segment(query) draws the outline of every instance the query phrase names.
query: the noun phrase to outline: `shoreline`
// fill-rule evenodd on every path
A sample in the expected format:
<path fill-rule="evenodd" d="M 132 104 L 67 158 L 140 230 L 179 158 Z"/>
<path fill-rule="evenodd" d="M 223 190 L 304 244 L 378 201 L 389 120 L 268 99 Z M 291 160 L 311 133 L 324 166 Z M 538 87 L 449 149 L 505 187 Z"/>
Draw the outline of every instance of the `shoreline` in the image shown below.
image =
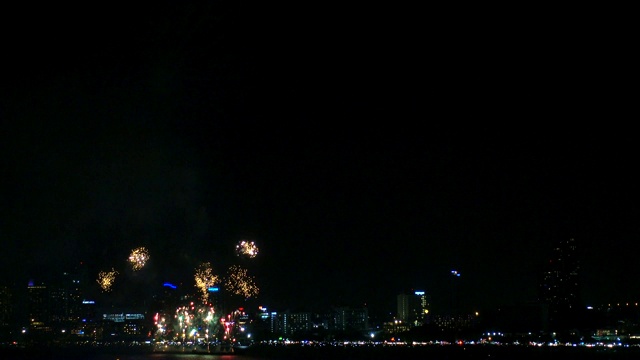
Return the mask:
<path fill-rule="evenodd" d="M 374 347 L 298 346 L 278 346 L 257 344 L 241 351 L 231 352 L 154 351 L 150 346 L 125 346 L 91 347 L 74 346 L 68 347 L 37 347 L 15 348 L 6 347 L 0 348 L 0 359 L 90 359 L 113 355 L 124 359 L 131 357 L 138 359 L 147 357 L 152 358 L 156 355 L 213 355 L 236 356 L 240 359 L 246 357 L 253 359 L 383 359 L 422 359 L 426 358 L 437 359 L 543 359 L 547 360 L 564 359 L 640 359 L 640 347 L 610 349 L 606 348 L 563 347 L 504 346 L 492 345 L 455 345 L 408 347 Z"/>

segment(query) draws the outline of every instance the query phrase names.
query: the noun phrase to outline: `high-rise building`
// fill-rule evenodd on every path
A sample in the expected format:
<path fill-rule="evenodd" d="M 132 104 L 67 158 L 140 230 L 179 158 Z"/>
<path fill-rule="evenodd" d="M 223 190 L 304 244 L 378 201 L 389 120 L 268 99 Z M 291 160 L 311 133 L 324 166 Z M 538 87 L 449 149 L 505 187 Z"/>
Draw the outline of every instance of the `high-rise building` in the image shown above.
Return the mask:
<path fill-rule="evenodd" d="M 73 274 L 65 272 L 56 283 L 49 285 L 48 297 L 49 297 L 51 312 L 51 321 L 58 324 L 68 322 L 76 322 L 79 320 L 82 300 L 82 293 L 80 289 L 80 281 Z"/>
<path fill-rule="evenodd" d="M 571 309 L 579 306 L 579 282 L 578 278 L 579 272 L 579 263 L 576 251 L 575 239 L 571 238 L 560 242 L 554 249 L 551 257 L 544 272 L 541 287 L 541 294 L 542 300 L 550 306 L 550 309 L 554 310 L 566 308 Z"/>
<path fill-rule="evenodd" d="M 413 326 L 419 326 L 424 324 L 428 314 L 428 308 L 429 306 L 427 294 L 423 291 L 415 291 L 411 294 L 399 294 L 397 297 L 397 314 L 396 319 L 404 322 L 409 323 Z"/>
<path fill-rule="evenodd" d="M 424 324 L 429 312 L 428 308 L 429 304 L 427 294 L 423 291 L 415 291 L 412 298 L 413 306 L 411 306 L 411 319 L 414 326 L 419 326 Z"/>
<path fill-rule="evenodd" d="M 572 238 L 562 241 L 553 249 L 552 255 L 548 261 L 540 286 L 541 302 L 548 307 L 548 323 L 555 328 L 567 326 L 574 322 L 573 316 L 575 317 L 580 306 L 579 287 L 579 262 L 576 250 L 575 240 Z"/>
<path fill-rule="evenodd" d="M 307 332 L 311 330 L 311 313 L 307 312 L 301 312 L 299 313 L 291 313 L 290 316 L 290 324 L 289 322 L 290 333 L 302 333 Z"/>
<path fill-rule="evenodd" d="M 409 307 L 410 299 L 410 295 L 406 294 L 401 294 L 397 295 L 397 313 L 396 318 L 401 321 L 406 322 L 408 321 L 410 312 Z"/>
<path fill-rule="evenodd" d="M 12 302 L 12 298 L 11 293 L 8 287 L 4 286 L 0 286 L 0 328 L 4 328 L 9 327 L 12 315 L 12 309 L 14 305 Z"/>
<path fill-rule="evenodd" d="M 48 298 L 49 296 L 47 287 L 43 284 L 36 285 L 33 281 L 30 281 L 28 285 L 27 302 L 27 307 L 29 318 L 29 326 L 32 331 L 50 331 L 50 311 Z"/>
<path fill-rule="evenodd" d="M 369 328 L 368 317 L 368 309 L 365 307 L 360 308 L 342 307 L 333 309 L 333 320 L 329 327 L 336 331 L 364 331 Z"/>
<path fill-rule="evenodd" d="M 12 331 L 13 326 L 15 325 L 14 320 L 14 312 L 15 304 L 13 299 L 12 292 L 9 287 L 0 285 L 0 343 L 1 343 L 9 338 Z"/>
<path fill-rule="evenodd" d="M 271 312 L 269 318 L 269 327 L 270 333 L 275 334 L 280 332 L 281 325 L 280 324 L 280 320 L 277 312 Z"/>

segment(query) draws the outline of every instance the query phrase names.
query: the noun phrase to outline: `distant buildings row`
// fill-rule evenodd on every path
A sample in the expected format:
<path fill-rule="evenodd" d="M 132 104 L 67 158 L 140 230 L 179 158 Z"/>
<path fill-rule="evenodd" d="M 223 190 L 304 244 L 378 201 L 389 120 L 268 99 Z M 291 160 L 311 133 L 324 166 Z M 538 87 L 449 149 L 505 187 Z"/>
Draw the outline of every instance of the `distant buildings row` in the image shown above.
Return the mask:
<path fill-rule="evenodd" d="M 153 317 L 158 311 L 170 317 L 175 313 L 176 306 L 193 301 L 193 297 L 178 295 L 175 286 L 165 283 L 155 302 L 147 308 L 128 306 L 116 308 L 102 305 L 91 299 L 84 297 L 80 280 L 65 272 L 62 281 L 49 284 L 29 282 L 26 288 L 25 319 L 18 319 L 13 310 L 16 306 L 16 301 L 7 287 L 0 287 L 0 329 L 5 335 L 18 332 L 31 339 L 58 338 L 81 340 L 137 339 L 154 337 Z M 436 324 L 443 328 L 468 325 L 471 318 L 429 314 L 429 299 L 424 291 L 416 291 L 411 294 L 398 294 L 397 317 L 383 323 L 371 324 L 367 307 L 334 307 L 322 313 L 283 311 L 268 311 L 266 307 L 260 306 L 253 312 L 242 309 L 242 325 L 261 338 L 313 337 L 320 338 L 342 337 L 383 336 L 398 334 L 411 328 L 429 324 Z M 213 302 L 223 302 L 219 297 L 213 296 Z"/>
<path fill-rule="evenodd" d="M 370 329 L 368 309 L 365 307 L 337 307 L 330 310 L 323 314 L 308 312 L 292 312 L 288 311 L 280 312 L 269 312 L 266 307 L 260 305 L 256 323 L 269 333 L 280 335 L 285 337 L 302 334 L 307 335 L 315 333 L 318 334 L 325 332 L 330 333 L 359 333 L 368 331 Z"/>
<path fill-rule="evenodd" d="M 448 313 L 442 310 L 434 314 L 430 306 L 430 295 L 421 289 L 396 295 L 397 307 L 395 316 L 372 325 L 367 307 L 335 307 L 322 313 L 267 310 L 263 305 L 250 310 L 232 308 L 218 287 L 209 288 L 212 307 L 221 315 L 220 309 L 242 313 L 239 323 L 246 332 L 262 338 L 314 337 L 319 338 L 377 336 L 392 336 L 419 328 L 428 328 L 444 332 L 453 330 L 458 331 L 475 327 L 482 318 L 484 327 L 508 333 L 548 332 L 558 330 L 588 329 L 609 336 L 640 331 L 640 307 L 637 303 L 611 304 L 586 308 L 579 303 L 579 264 L 574 238 L 559 242 L 554 249 L 541 278 L 539 299 L 526 304 L 502 306 L 488 311 L 481 318 L 478 313 L 465 314 L 457 311 L 453 299 Z M 158 312 L 172 318 L 176 308 L 195 301 L 195 295 L 183 292 L 187 290 L 169 283 L 159 284 L 153 292 L 152 300 L 143 306 L 131 304 L 118 307 L 107 307 L 88 297 L 83 288 L 87 281 L 85 277 L 65 272 L 56 281 L 48 283 L 29 281 L 24 300 L 24 314 L 18 315 L 15 310 L 21 301 L 6 287 L 0 285 L 0 336 L 14 335 L 18 332 L 32 338 L 45 337 L 88 339 L 133 339 L 153 337 L 155 331 L 153 317 Z M 456 279 L 461 274 L 454 270 L 452 274 Z"/>
<path fill-rule="evenodd" d="M 149 325 L 145 323 L 146 316 L 144 311 L 120 311 L 116 309 L 100 309 L 96 307 L 96 302 L 82 297 L 80 281 L 67 273 L 63 273 L 63 281 L 50 284 L 29 282 L 27 286 L 26 303 L 20 304 L 16 298 L 6 286 L 0 286 L 0 337 L 6 339 L 19 337 L 36 341 L 56 339 L 93 339 L 102 338 L 107 334 L 122 338 L 135 338 L 146 335 Z M 21 304 L 25 311 L 22 316 L 15 311 Z"/>

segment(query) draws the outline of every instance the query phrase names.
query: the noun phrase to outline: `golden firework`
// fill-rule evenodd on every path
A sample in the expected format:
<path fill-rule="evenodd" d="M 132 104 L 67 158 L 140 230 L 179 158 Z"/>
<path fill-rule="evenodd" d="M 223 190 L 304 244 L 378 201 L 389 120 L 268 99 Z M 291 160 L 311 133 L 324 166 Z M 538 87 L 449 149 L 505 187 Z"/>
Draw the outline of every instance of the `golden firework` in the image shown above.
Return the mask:
<path fill-rule="evenodd" d="M 99 272 L 97 281 L 100 285 L 103 291 L 103 292 L 107 292 L 111 291 L 111 288 L 115 280 L 115 276 L 119 273 L 112 268 L 112 270 L 110 271 L 103 271 Z"/>
<path fill-rule="evenodd" d="M 213 274 L 213 271 L 209 262 L 206 262 L 201 264 L 196 268 L 194 277 L 195 281 L 195 285 L 202 294 L 202 301 L 206 304 L 208 300 L 209 288 L 215 285 L 219 278 L 217 275 Z"/>
<path fill-rule="evenodd" d="M 253 241 L 249 241 L 243 240 L 236 245 L 236 252 L 238 256 L 246 256 L 250 258 L 253 258 L 257 256 L 259 250 L 258 248 Z"/>
<path fill-rule="evenodd" d="M 140 248 L 133 249 L 128 259 L 129 263 L 131 264 L 134 271 L 139 270 L 143 268 L 150 257 L 148 251 L 145 247 L 138 247 Z"/>
<path fill-rule="evenodd" d="M 247 298 L 255 296 L 259 293 L 259 289 L 255 282 L 254 278 L 247 274 L 247 270 L 237 265 L 232 265 L 229 269 L 228 275 L 226 280 L 225 285 L 226 290 L 234 294 L 243 296 L 243 297 Z"/>

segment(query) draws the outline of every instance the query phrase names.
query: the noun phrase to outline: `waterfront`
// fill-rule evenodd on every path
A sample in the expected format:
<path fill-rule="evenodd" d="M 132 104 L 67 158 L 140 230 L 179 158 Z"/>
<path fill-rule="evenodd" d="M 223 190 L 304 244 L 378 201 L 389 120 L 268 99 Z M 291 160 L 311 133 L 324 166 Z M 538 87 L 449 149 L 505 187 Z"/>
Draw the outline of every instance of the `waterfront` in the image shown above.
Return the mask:
<path fill-rule="evenodd" d="M 300 347 L 256 346 L 246 353 L 240 354 L 223 354 L 159 353 L 137 348 L 125 349 L 82 349 L 78 348 L 62 349 L 0 349 L 0 358 L 8 360 L 28 359 L 59 360 L 63 359 L 112 360 L 188 360 L 221 359 L 256 360 L 279 359 L 375 359 L 383 360 L 400 359 L 541 359 L 549 360 L 560 359 L 636 359 L 640 357 L 640 347 L 621 348 L 555 347 L 474 345 L 460 346 L 449 345 L 445 346 L 397 347 L 339 347 L 335 346 L 319 347 Z"/>

